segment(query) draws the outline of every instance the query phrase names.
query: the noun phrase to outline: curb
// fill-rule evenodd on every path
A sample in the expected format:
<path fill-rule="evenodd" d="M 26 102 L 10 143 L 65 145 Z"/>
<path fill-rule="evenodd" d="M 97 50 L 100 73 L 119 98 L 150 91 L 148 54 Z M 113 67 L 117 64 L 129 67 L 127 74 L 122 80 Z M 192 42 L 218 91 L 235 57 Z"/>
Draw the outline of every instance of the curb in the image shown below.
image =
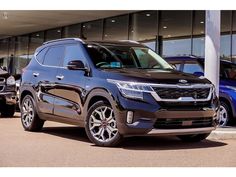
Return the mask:
<path fill-rule="evenodd" d="M 236 128 L 234 127 L 230 127 L 228 128 L 217 128 L 216 130 L 212 131 L 212 132 L 208 137 L 207 139 L 218 140 L 225 140 L 232 139 L 236 139 Z"/>

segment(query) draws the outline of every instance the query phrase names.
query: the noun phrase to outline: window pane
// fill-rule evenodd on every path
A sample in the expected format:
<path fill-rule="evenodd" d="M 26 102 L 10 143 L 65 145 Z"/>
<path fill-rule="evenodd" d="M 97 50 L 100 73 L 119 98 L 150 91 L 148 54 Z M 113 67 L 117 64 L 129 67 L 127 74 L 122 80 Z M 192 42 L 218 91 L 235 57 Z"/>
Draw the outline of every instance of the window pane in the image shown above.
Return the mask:
<path fill-rule="evenodd" d="M 191 53 L 191 39 L 175 39 L 177 40 L 171 39 L 173 40 L 164 40 L 163 43 L 163 55 L 164 57 L 171 56 L 179 56 L 190 55 Z"/>
<path fill-rule="evenodd" d="M 184 64 L 183 72 L 190 73 L 192 74 L 196 72 L 203 72 L 203 70 L 200 65 L 196 62 L 189 62 Z"/>
<path fill-rule="evenodd" d="M 14 65 L 15 69 L 14 69 L 16 74 L 21 74 L 22 69 L 27 66 L 29 62 L 28 53 L 28 48 L 29 36 L 25 35 L 26 36 L 20 36 L 16 37 L 16 43 L 15 60 Z"/>
<path fill-rule="evenodd" d="M 231 11 L 221 11 L 221 42 L 220 47 L 221 45 L 220 53 L 220 57 L 223 59 L 230 60 L 230 47 L 231 47 L 230 45 L 231 41 L 230 37 L 231 23 Z"/>
<path fill-rule="evenodd" d="M 98 20 L 96 21 L 88 22 L 83 24 L 82 27 L 82 38 L 89 40 L 102 40 L 102 28 L 103 24 L 102 20 Z"/>
<path fill-rule="evenodd" d="M 10 40 L 6 39 L 2 39 L 4 40 L 0 40 L 0 66 L 8 67 L 8 41 Z"/>
<path fill-rule="evenodd" d="M 72 25 L 65 27 L 64 36 L 65 37 L 78 37 L 76 38 L 80 37 L 80 34 L 81 24 L 74 24 L 76 25 Z"/>
<path fill-rule="evenodd" d="M 193 49 L 192 54 L 199 57 L 204 57 L 205 55 L 205 11 L 195 11 L 194 13 L 193 30 Z"/>
<path fill-rule="evenodd" d="M 11 74 L 14 74 L 15 72 L 14 62 L 15 60 L 15 42 L 16 38 L 14 37 L 10 38 L 9 39 L 9 58 L 8 69 Z"/>
<path fill-rule="evenodd" d="M 105 20 L 105 28 L 104 39 L 107 40 L 119 40 L 128 39 L 128 15 L 123 15 L 125 16 L 114 17 L 106 19 Z"/>
<path fill-rule="evenodd" d="M 60 39 L 61 37 L 61 28 L 56 28 L 58 29 L 54 29 L 46 31 L 46 41 L 57 39 Z"/>
<path fill-rule="evenodd" d="M 191 11 L 161 11 L 161 16 L 159 28 L 159 39 L 163 39 L 163 56 L 167 56 L 190 55 L 191 53 L 191 39 L 190 41 L 191 35 Z"/>
<path fill-rule="evenodd" d="M 44 32 L 39 32 L 31 34 L 30 38 L 29 51 L 29 58 L 31 59 L 36 49 L 37 48 L 43 44 L 44 40 Z"/>
<path fill-rule="evenodd" d="M 62 60 L 64 52 L 64 47 L 60 46 L 56 47 L 53 47 L 49 49 L 45 56 L 44 62 L 43 63 L 44 65 L 53 66 L 61 66 L 62 62 Z"/>
<path fill-rule="evenodd" d="M 232 61 L 235 62 L 236 62 L 236 11 L 233 11 L 233 30 L 232 34 L 233 32 L 232 41 Z"/>
<path fill-rule="evenodd" d="M 143 41 L 153 39 L 155 39 L 157 34 L 157 11 L 147 11 L 143 12 L 140 12 L 132 14 L 131 21 L 131 28 L 129 33 L 130 35 L 130 39 L 139 41 Z"/>
<path fill-rule="evenodd" d="M 36 57 L 36 58 L 38 61 L 38 62 L 42 64 L 44 60 L 45 55 L 48 49 L 49 48 L 45 48 L 39 52 Z"/>
<path fill-rule="evenodd" d="M 79 60 L 84 61 L 85 59 L 85 57 L 83 51 L 82 51 L 80 46 L 78 45 L 69 45 L 71 46 L 66 46 L 66 48 L 63 66 L 67 66 L 68 62 L 74 60 Z"/>
<path fill-rule="evenodd" d="M 150 48 L 154 51 L 155 51 L 155 43 L 157 42 L 153 41 L 151 41 L 142 43 L 143 44 Z"/>

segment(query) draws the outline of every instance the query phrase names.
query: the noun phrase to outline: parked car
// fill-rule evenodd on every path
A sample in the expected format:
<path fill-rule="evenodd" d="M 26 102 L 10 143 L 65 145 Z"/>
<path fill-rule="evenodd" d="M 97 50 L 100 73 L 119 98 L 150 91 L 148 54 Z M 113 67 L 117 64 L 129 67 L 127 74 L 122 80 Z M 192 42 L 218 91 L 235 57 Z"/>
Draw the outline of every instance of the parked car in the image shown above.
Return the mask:
<path fill-rule="evenodd" d="M 236 64 L 233 63 L 225 60 L 221 60 L 220 63 L 220 86 L 219 88 L 220 92 L 219 96 L 220 102 L 220 108 L 219 125 L 222 126 L 230 125 L 235 120 L 236 114 Z M 193 74 L 197 76 L 203 76 L 204 74 L 204 60 L 203 58 L 199 58 L 192 56 L 180 56 L 176 57 L 171 57 L 165 58 L 169 63 L 175 66 L 177 70 Z"/>
<path fill-rule="evenodd" d="M 20 91 L 21 118 L 24 129 L 28 131 L 38 131 L 42 129 L 45 120 L 54 121 L 77 125 L 85 128 L 87 135 L 92 142 L 100 146 L 115 146 L 121 141 L 122 137 L 138 135 L 176 135 L 181 139 L 187 141 L 200 141 L 206 138 L 212 130 L 214 130 L 217 123 L 217 112 L 219 105 L 214 86 L 206 79 L 199 78 L 195 76 L 176 71 L 163 59 L 150 49 L 136 42 L 130 41 L 100 42 L 87 42 L 77 39 L 63 39 L 46 42 L 36 50 L 33 58 L 22 74 Z"/>
<path fill-rule="evenodd" d="M 15 112 L 16 98 L 15 82 L 15 78 L 7 72 L 4 68 L 0 68 L 0 112 L 2 117 L 11 117 L 13 116 Z"/>

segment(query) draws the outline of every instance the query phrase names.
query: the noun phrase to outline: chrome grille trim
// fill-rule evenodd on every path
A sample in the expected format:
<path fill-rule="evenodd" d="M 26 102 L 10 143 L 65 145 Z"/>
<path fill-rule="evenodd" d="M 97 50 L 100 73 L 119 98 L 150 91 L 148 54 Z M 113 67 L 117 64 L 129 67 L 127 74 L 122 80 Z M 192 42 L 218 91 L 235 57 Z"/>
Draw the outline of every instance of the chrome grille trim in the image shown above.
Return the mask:
<path fill-rule="evenodd" d="M 193 102 L 208 101 L 210 100 L 214 91 L 214 88 L 212 84 L 200 84 L 182 85 L 164 84 L 153 84 L 150 86 L 157 88 L 155 89 L 162 88 L 179 88 L 188 89 L 195 88 L 209 88 L 209 93 L 207 97 L 208 98 L 197 99 L 190 97 L 180 97 L 177 99 L 164 99 L 159 96 L 153 88 L 153 92 L 152 90 L 151 94 L 156 100 L 156 101 L 173 102 Z"/>
<path fill-rule="evenodd" d="M 1 77 L 0 78 L 0 84 L 4 84 L 3 83 L 5 84 L 5 80 L 6 82 L 5 78 Z"/>

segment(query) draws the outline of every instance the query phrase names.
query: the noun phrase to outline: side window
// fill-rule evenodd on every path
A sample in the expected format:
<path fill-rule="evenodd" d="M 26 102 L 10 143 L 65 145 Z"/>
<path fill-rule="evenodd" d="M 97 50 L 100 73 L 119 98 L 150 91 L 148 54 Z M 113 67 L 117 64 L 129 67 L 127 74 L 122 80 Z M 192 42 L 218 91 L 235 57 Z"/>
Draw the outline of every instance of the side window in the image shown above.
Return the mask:
<path fill-rule="evenodd" d="M 224 69 L 223 70 L 227 79 L 231 79 L 235 80 L 236 78 L 236 66 L 232 64 L 223 64 Z"/>
<path fill-rule="evenodd" d="M 48 48 L 45 48 L 41 50 L 36 56 L 37 61 L 42 64 L 44 60 L 44 57 L 46 53 Z"/>
<path fill-rule="evenodd" d="M 183 72 L 192 74 L 196 72 L 204 72 L 202 68 L 199 63 L 195 62 L 186 62 L 184 65 Z"/>
<path fill-rule="evenodd" d="M 46 54 L 45 57 L 43 64 L 45 65 L 52 66 L 61 66 L 63 57 L 64 55 L 64 47 L 62 46 L 56 46 L 58 47 L 53 47 L 49 48 L 49 49 Z"/>
<path fill-rule="evenodd" d="M 82 47 L 77 44 L 73 45 L 67 45 L 65 48 L 65 55 L 63 63 L 63 66 L 66 67 L 69 61 L 76 60 L 80 60 L 84 62 L 85 62 L 85 57 L 83 52 L 81 48 Z"/>

